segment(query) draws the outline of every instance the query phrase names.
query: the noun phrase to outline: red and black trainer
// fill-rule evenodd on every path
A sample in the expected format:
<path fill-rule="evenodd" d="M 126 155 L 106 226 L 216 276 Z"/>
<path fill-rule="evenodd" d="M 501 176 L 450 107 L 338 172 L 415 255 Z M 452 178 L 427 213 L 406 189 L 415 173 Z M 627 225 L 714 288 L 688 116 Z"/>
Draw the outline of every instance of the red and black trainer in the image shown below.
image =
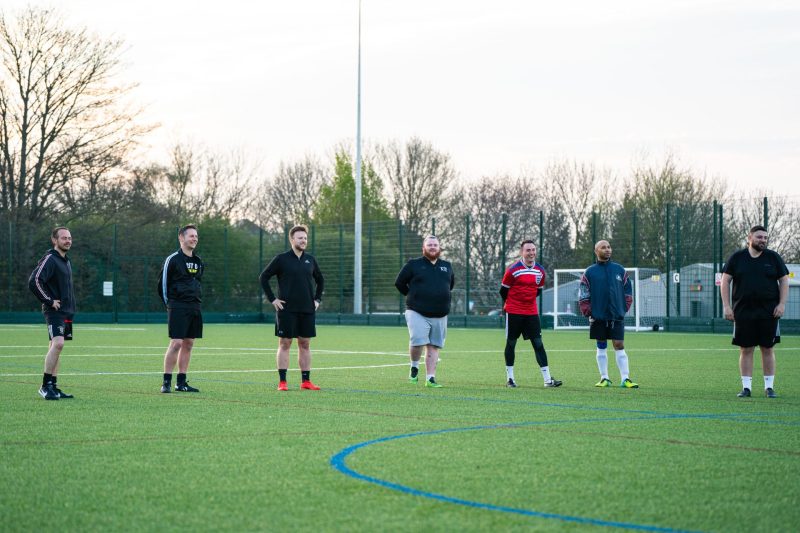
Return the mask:
<path fill-rule="evenodd" d="M 280 381 L 277 390 L 280 391 L 288 391 L 288 386 L 286 381 Z"/>
<path fill-rule="evenodd" d="M 309 390 L 320 390 L 320 387 L 317 386 L 310 381 L 303 381 L 301 384 L 300 388 L 302 389 Z"/>

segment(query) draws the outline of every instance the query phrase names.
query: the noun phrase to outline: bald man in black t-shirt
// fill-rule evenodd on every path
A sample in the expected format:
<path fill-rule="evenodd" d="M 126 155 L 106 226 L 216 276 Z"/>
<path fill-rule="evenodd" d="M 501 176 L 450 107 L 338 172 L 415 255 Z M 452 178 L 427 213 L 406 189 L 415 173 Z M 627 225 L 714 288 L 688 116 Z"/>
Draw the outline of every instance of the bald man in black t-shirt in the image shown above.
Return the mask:
<path fill-rule="evenodd" d="M 767 248 L 768 235 L 765 226 L 757 225 L 750 229 L 748 236 L 748 247 L 733 253 L 723 267 L 721 291 L 724 317 L 734 322 L 733 344 L 740 347 L 740 371 L 743 388 L 738 397 L 751 397 L 754 349 L 757 344 L 761 350 L 766 397 L 776 398 L 773 385 L 775 370 L 774 345 L 780 341 L 779 319 L 783 316 L 788 295 L 788 269 L 779 254 Z M 731 297 L 731 283 L 733 288 Z"/>

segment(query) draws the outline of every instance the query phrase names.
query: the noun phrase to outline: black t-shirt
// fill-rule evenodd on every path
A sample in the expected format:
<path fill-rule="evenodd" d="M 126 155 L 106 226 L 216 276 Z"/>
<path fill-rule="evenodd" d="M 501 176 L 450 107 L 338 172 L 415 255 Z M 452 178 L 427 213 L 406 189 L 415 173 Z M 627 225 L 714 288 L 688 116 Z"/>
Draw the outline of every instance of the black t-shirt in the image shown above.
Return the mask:
<path fill-rule="evenodd" d="M 395 285 L 399 292 L 406 296 L 406 307 L 426 317 L 444 317 L 450 313 L 451 293 L 454 286 L 454 276 L 451 263 L 439 258 L 435 263 L 431 263 L 426 257 L 420 257 L 407 262 L 396 277 Z"/>
<path fill-rule="evenodd" d="M 324 289 L 324 279 L 317 262 L 313 256 L 304 252 L 298 257 L 293 249 L 286 252 L 275 256 L 260 275 L 260 283 L 270 302 L 275 301 L 275 295 L 269 283 L 270 279 L 276 275 L 278 279 L 278 297 L 285 302 L 283 306 L 285 311 L 304 313 L 315 313 L 314 301 L 321 301 Z"/>
<path fill-rule="evenodd" d="M 746 248 L 733 253 L 723 267 L 723 273 L 732 276 L 733 289 L 732 297 L 734 316 L 736 320 L 745 319 L 759 319 L 772 318 L 775 306 L 780 302 L 780 294 L 778 280 L 788 274 L 788 270 L 780 255 L 769 249 L 765 250 L 757 257 L 752 257 Z"/>

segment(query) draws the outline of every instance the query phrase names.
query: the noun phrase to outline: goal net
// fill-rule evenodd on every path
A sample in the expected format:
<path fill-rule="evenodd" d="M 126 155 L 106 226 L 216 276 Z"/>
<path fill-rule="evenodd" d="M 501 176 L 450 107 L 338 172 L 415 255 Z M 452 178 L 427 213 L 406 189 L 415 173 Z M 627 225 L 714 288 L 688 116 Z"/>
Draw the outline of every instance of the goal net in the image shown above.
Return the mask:
<path fill-rule="evenodd" d="M 632 284 L 633 294 L 633 303 L 625 318 L 626 329 L 638 331 L 652 329 L 654 324 L 662 324 L 665 313 L 666 279 L 657 269 L 645 268 L 626 268 Z M 554 274 L 554 286 L 552 292 L 552 310 L 554 329 L 589 329 L 588 318 L 581 316 L 578 300 L 580 280 L 585 269 L 555 269 Z"/>

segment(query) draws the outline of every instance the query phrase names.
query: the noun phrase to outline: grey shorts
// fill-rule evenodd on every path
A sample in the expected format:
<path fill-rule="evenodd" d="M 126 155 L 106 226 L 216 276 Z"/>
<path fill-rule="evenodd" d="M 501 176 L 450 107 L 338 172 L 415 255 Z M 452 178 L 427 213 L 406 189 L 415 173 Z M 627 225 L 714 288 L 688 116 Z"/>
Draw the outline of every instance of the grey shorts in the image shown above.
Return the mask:
<path fill-rule="evenodd" d="M 410 346 L 419 346 L 432 345 L 440 348 L 444 347 L 447 329 L 447 317 L 438 317 L 436 318 L 426 317 L 412 310 L 406 310 L 405 315 L 410 337 Z"/>

